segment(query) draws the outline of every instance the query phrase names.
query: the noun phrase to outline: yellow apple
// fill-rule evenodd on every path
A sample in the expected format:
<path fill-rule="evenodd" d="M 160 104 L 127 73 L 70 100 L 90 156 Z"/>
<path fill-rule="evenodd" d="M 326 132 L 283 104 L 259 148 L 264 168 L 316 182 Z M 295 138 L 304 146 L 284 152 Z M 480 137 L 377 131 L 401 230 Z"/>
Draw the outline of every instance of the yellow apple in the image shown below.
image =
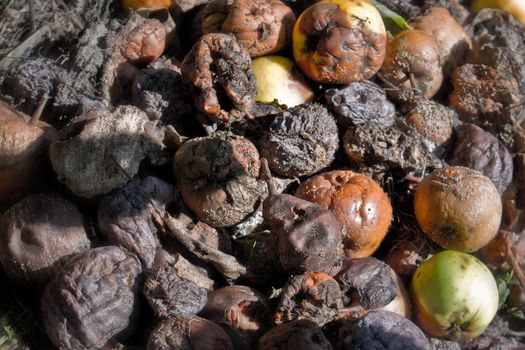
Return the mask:
<path fill-rule="evenodd" d="M 525 25 L 525 0 L 473 0 L 471 7 L 472 10 L 475 14 L 485 8 L 494 8 L 503 10 L 508 12 L 514 16 L 518 20 Z"/>
<path fill-rule="evenodd" d="M 256 77 L 256 84 L 258 91 L 256 98 L 257 102 L 265 102 L 270 103 L 275 100 L 279 103 L 291 107 L 314 100 L 314 93 L 308 82 L 298 70 L 292 60 L 281 56 L 272 55 L 257 58 L 252 61 L 252 67 Z"/>

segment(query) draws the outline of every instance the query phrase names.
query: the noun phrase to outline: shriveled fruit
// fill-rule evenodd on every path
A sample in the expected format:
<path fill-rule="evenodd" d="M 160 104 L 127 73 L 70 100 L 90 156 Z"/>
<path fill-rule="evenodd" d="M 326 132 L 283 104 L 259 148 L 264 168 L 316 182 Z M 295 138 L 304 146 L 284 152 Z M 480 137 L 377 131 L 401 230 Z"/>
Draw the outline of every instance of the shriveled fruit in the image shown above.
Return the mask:
<path fill-rule="evenodd" d="M 414 204 L 416 219 L 423 230 L 434 242 L 447 249 L 452 249 L 469 252 L 477 250 L 485 245 L 496 236 L 502 218 L 502 205 L 500 196 L 492 181 L 478 171 L 463 167 L 455 166 L 436 171 L 422 180 L 415 193 Z"/>
<path fill-rule="evenodd" d="M 362 312 L 381 310 L 393 312 L 409 319 L 411 311 L 411 307 L 408 294 L 401 280 L 389 265 L 373 257 L 367 257 L 359 259 L 346 259 L 341 270 L 335 277 L 339 284 L 343 293 L 343 298 L 344 308 L 340 309 L 340 314 L 353 314 L 359 305 L 358 315 Z"/>
<path fill-rule="evenodd" d="M 416 270 L 412 282 L 411 290 L 415 314 L 419 325 L 427 332 L 435 336 L 446 336 L 458 340 L 472 339 L 481 334 L 495 315 L 498 307 L 498 290 L 495 279 L 489 269 L 478 259 L 468 254 L 455 251 L 444 251 L 435 255 Z"/>
<path fill-rule="evenodd" d="M 215 227 L 223 227 L 237 224 L 254 211 L 266 195 L 267 188 L 265 182 L 259 179 L 260 158 L 256 147 L 247 139 L 237 136 L 230 136 L 224 133 L 217 133 L 212 136 L 192 139 L 180 147 L 174 158 L 174 172 L 179 182 L 181 196 L 186 204 L 197 216 L 201 220 Z"/>
<path fill-rule="evenodd" d="M 201 37 L 184 58 L 181 69 L 183 77 L 188 83 L 191 89 L 196 107 L 214 122 L 223 123 L 236 119 L 243 118 L 255 104 L 255 98 L 257 91 L 254 74 L 251 65 L 251 59 L 246 49 L 239 44 L 233 35 L 218 33 L 211 33 Z"/>
<path fill-rule="evenodd" d="M 380 68 L 385 56 L 385 49 L 387 40 L 385 27 L 377 9 L 367 1 L 349 0 L 324 0 L 314 4 L 304 11 L 297 20 L 293 32 L 293 49 L 295 61 L 301 69 L 310 79 L 322 83 L 336 83 L 341 84 L 364 80 L 374 75 Z"/>
<path fill-rule="evenodd" d="M 286 194 L 281 195 L 274 195 L 265 200 L 263 215 L 273 232 L 278 236 L 279 244 L 278 248 L 281 265 L 289 274 L 297 274 L 309 271 L 323 272 L 334 276 L 340 269 L 343 255 L 341 226 L 332 212 L 317 204 Z"/>
<path fill-rule="evenodd" d="M 306 319 L 316 323 L 321 326 L 337 318 L 343 305 L 341 291 L 336 280 L 325 273 L 307 272 L 303 274 L 294 276 L 289 279 L 282 289 L 279 302 L 274 315 L 274 323 L 279 324 L 297 320 Z"/>
<path fill-rule="evenodd" d="M 163 142 L 164 134 L 155 122 L 149 121 L 147 115 L 136 107 L 126 106 L 120 106 L 115 111 L 103 110 L 97 110 L 74 118 L 61 130 L 58 140 L 52 143 L 49 150 L 51 162 L 59 180 L 64 183 L 76 195 L 88 198 L 107 193 L 125 184 L 138 172 L 140 164 L 144 158 L 148 157 L 152 158 L 164 148 Z"/>
<path fill-rule="evenodd" d="M 315 176 L 302 183 L 295 193 L 298 197 L 312 202 L 332 211 L 342 226 L 344 237 L 343 241 L 346 256 L 353 258 L 370 256 L 377 248 L 386 235 L 392 219 L 392 208 L 389 198 L 379 185 L 371 178 L 365 175 L 348 171 L 332 171 Z"/>
<path fill-rule="evenodd" d="M 279 0 L 214 0 L 204 7 L 202 25 L 204 34 L 219 32 L 233 34 L 241 46 L 247 50 L 251 57 L 258 57 L 276 52 L 284 48 L 291 41 L 292 29 L 296 19 L 292 10 L 283 2 Z"/>
<path fill-rule="evenodd" d="M 339 146 L 339 141 L 335 119 L 324 106 L 317 103 L 299 105 L 277 115 L 274 119 L 268 130 L 259 141 L 262 155 L 267 159 L 271 169 L 281 175 L 289 177 L 295 177 L 311 175 L 330 165 Z"/>
<path fill-rule="evenodd" d="M 49 337 L 58 349 L 100 349 L 111 339 L 117 335 L 124 335 L 135 319 L 136 310 L 138 282 L 137 277 L 142 271 L 142 266 L 136 257 L 123 249 L 115 246 L 107 246 L 90 250 L 74 257 L 67 264 L 48 285 L 42 299 L 42 311 L 45 329 Z"/>
<path fill-rule="evenodd" d="M 20 201 L 8 210 L 0 219 L 0 260 L 5 271 L 12 281 L 24 287 L 33 286 L 43 287 L 59 269 L 61 261 L 89 249 L 91 245 L 84 228 L 83 217 L 79 210 L 72 204 L 66 200 L 56 195 L 43 193 L 29 196 Z"/>

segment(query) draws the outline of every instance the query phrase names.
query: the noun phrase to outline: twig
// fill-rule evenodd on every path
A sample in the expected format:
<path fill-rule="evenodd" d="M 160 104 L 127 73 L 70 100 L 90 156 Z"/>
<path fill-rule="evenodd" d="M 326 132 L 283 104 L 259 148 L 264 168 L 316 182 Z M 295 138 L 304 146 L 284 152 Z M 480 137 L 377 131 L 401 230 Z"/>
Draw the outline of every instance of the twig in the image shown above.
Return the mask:
<path fill-rule="evenodd" d="M 29 122 L 29 125 L 35 125 L 40 119 L 43 111 L 49 99 L 47 92 L 44 92 L 44 93 L 40 100 L 38 105 L 31 118 Z"/>
<path fill-rule="evenodd" d="M 167 212 L 163 218 L 166 226 L 179 242 L 199 258 L 214 265 L 227 279 L 235 280 L 247 274 L 247 269 L 234 257 L 210 246 L 207 244 L 192 237 L 184 223 L 172 217 Z"/>

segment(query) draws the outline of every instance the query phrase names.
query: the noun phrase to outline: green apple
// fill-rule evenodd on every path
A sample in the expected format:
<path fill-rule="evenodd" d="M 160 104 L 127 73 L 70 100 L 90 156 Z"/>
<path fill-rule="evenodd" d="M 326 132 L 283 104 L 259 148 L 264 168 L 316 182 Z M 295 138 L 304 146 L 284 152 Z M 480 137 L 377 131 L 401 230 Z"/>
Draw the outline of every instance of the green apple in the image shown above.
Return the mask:
<path fill-rule="evenodd" d="M 479 260 L 473 256 L 462 252 L 449 250 L 440 252 L 424 263 L 417 269 L 413 277 L 411 291 L 414 310 L 418 324 L 431 335 L 441 337 L 445 336 L 455 340 L 466 340 L 474 338 L 482 333 L 496 314 L 498 306 L 498 291 L 496 282 L 490 270 Z"/>
<path fill-rule="evenodd" d="M 256 77 L 256 84 L 258 91 L 256 98 L 258 102 L 272 103 L 275 99 L 279 103 L 291 107 L 304 103 L 312 101 L 314 97 L 314 93 L 308 82 L 297 69 L 294 63 L 290 59 L 280 56 L 273 55 L 256 58 L 252 62 L 252 67 Z"/>

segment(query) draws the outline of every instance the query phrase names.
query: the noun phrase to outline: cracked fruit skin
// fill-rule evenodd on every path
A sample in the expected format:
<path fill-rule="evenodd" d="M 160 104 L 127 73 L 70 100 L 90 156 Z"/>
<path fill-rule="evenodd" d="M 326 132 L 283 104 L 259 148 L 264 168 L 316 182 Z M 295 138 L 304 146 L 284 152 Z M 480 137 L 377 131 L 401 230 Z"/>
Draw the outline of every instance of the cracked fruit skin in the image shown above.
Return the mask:
<path fill-rule="evenodd" d="M 311 102 L 314 98 L 314 93 L 308 82 L 299 72 L 293 61 L 287 58 L 280 56 L 273 55 L 256 58 L 252 60 L 252 67 L 256 77 L 256 84 L 258 92 L 256 98 L 258 102 L 272 103 L 276 99 L 279 104 L 283 104 L 290 108 L 303 103 Z"/>
<path fill-rule="evenodd" d="M 506 11 L 511 14 L 519 21 L 523 24 L 525 24 L 525 3 L 521 0 L 473 0 L 472 3 L 471 8 L 474 13 L 478 12 L 485 8 L 493 8 L 500 9 Z"/>
<path fill-rule="evenodd" d="M 420 327 L 433 336 L 442 337 L 447 337 L 454 340 L 467 340 L 475 338 L 483 332 L 496 314 L 498 306 L 498 291 L 495 279 L 489 269 L 479 260 L 470 254 L 448 250 L 440 252 L 424 263 L 416 271 L 412 281 L 411 292 L 414 309 L 417 321 Z"/>

